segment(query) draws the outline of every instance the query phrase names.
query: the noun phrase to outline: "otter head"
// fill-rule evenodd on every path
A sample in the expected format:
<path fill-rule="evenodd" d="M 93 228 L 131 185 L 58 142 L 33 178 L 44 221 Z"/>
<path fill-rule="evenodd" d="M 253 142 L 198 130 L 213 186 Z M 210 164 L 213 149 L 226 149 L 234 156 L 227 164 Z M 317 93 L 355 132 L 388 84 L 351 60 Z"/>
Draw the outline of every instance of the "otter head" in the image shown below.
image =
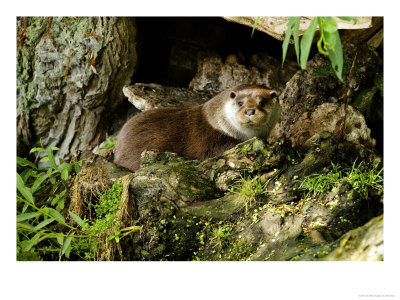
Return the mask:
<path fill-rule="evenodd" d="M 276 91 L 259 88 L 255 88 L 253 89 L 248 89 L 237 92 L 233 91 L 229 94 L 230 98 L 231 111 L 234 111 L 236 121 L 242 126 L 250 128 L 255 127 L 259 127 L 268 122 L 271 114 L 273 112 L 278 101 Z"/>
<path fill-rule="evenodd" d="M 234 129 L 243 134 L 243 138 L 250 138 L 255 136 L 266 137 L 279 119 L 280 115 L 280 108 L 277 96 L 277 91 L 266 89 L 260 86 L 254 85 L 242 85 L 231 90 L 228 95 L 229 99 L 225 104 L 225 111 L 227 119 Z"/>

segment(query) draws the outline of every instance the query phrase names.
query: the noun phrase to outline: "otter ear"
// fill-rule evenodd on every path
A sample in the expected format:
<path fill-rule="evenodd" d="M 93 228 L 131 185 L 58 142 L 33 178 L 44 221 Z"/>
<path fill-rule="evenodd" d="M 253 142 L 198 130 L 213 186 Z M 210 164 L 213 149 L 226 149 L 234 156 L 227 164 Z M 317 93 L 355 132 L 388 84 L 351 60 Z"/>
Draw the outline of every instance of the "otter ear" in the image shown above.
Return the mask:
<path fill-rule="evenodd" d="M 233 92 L 230 93 L 230 98 L 233 99 L 236 97 L 236 94 Z"/>
<path fill-rule="evenodd" d="M 270 93 L 271 100 L 272 99 L 273 99 L 277 97 L 278 96 L 276 91 L 272 90 Z"/>

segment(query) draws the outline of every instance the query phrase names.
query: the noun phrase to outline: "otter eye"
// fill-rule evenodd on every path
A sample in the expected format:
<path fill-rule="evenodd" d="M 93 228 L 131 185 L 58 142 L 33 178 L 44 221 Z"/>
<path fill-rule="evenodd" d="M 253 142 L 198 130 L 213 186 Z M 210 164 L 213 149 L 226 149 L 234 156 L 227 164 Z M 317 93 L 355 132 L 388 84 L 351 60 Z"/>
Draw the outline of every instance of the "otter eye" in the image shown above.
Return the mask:
<path fill-rule="evenodd" d="M 239 107 L 243 106 L 243 102 L 242 101 L 238 101 L 237 103 Z"/>
<path fill-rule="evenodd" d="M 265 106 L 267 102 L 264 98 L 263 101 L 262 99 L 259 103 L 260 106 Z"/>
<path fill-rule="evenodd" d="M 234 99 L 236 96 L 237 95 L 233 92 L 230 93 L 230 98 Z"/>

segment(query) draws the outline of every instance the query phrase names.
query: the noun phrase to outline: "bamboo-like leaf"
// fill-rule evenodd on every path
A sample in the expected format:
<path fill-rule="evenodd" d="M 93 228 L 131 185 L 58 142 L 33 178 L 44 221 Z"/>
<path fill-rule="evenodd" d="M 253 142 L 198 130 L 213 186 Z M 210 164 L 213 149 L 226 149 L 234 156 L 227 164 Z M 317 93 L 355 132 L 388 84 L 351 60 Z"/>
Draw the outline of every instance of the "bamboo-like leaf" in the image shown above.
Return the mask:
<path fill-rule="evenodd" d="M 56 197 L 52 200 L 51 205 L 54 205 L 59 202 L 59 201 L 65 194 L 67 190 L 66 189 L 64 190 L 60 193 L 56 195 Z"/>
<path fill-rule="evenodd" d="M 306 69 L 306 64 L 308 59 L 312 43 L 316 29 L 317 23 L 317 18 L 314 18 L 305 32 L 301 40 L 300 44 L 301 50 L 300 48 L 301 53 L 300 58 L 300 65 L 302 69 Z"/>
<path fill-rule="evenodd" d="M 45 149 L 40 147 L 35 147 L 31 149 L 29 153 L 30 154 L 34 152 L 45 152 Z"/>
<path fill-rule="evenodd" d="M 35 169 L 37 169 L 37 167 L 31 162 L 26 159 L 22 158 L 17 156 L 17 165 L 24 167 L 25 166 L 29 166 Z"/>
<path fill-rule="evenodd" d="M 39 212 L 34 212 L 30 213 L 25 213 L 17 215 L 17 222 L 21 222 L 26 220 L 34 218 L 41 215 L 43 213 Z"/>
<path fill-rule="evenodd" d="M 61 251 L 61 255 L 64 255 L 66 251 L 70 245 L 73 238 L 73 236 L 70 236 L 66 238 L 65 239 L 63 243 Z"/>
<path fill-rule="evenodd" d="M 41 162 L 45 162 L 49 161 L 49 157 L 47 156 L 45 156 L 41 158 L 40 161 Z"/>
<path fill-rule="evenodd" d="M 46 152 L 48 156 L 51 167 L 56 170 L 58 169 L 54 156 L 52 148 L 50 147 Z"/>
<path fill-rule="evenodd" d="M 17 228 L 19 228 L 26 229 L 30 231 L 35 230 L 34 228 L 35 227 L 30 224 L 25 222 L 17 222 Z"/>
<path fill-rule="evenodd" d="M 60 235 L 56 237 L 58 243 L 62 246 L 64 242 L 64 236 L 62 235 Z"/>
<path fill-rule="evenodd" d="M 260 19 L 260 17 L 256 17 L 256 19 L 253 25 L 252 33 L 251 34 L 251 39 L 253 35 L 258 23 Z"/>
<path fill-rule="evenodd" d="M 294 22 L 294 27 L 293 34 L 295 49 L 297 60 L 298 65 L 299 63 L 300 54 L 299 41 L 299 31 L 300 21 L 300 17 L 294 17 L 295 21 Z"/>
<path fill-rule="evenodd" d="M 63 181 L 66 181 L 69 175 L 69 173 L 68 168 L 64 168 L 61 172 L 61 177 Z"/>
<path fill-rule="evenodd" d="M 35 181 L 31 188 L 32 193 L 34 193 L 38 190 L 40 186 L 50 175 L 51 174 L 45 174 L 45 175 L 38 177 Z"/>
<path fill-rule="evenodd" d="M 26 200 L 32 204 L 34 204 L 34 198 L 32 194 L 30 189 L 27 187 L 25 185 L 20 175 L 17 172 L 17 188 L 18 190 L 25 199 Z"/>
<path fill-rule="evenodd" d="M 56 210 L 52 208 L 48 207 L 47 207 L 42 210 L 44 210 L 51 216 L 59 222 L 61 223 L 65 223 L 65 220 L 63 216 Z"/>
<path fill-rule="evenodd" d="M 357 17 L 338 17 L 338 18 L 343 20 L 346 21 L 351 21 L 351 20 L 353 21 L 353 25 L 354 25 L 356 24 L 358 20 L 357 21 Z"/>
<path fill-rule="evenodd" d="M 72 218 L 79 226 L 83 227 L 84 225 L 84 221 L 77 215 L 71 211 L 69 211 L 69 213 Z"/>
<path fill-rule="evenodd" d="M 45 220 L 40 223 L 36 226 L 35 225 L 34 230 L 36 230 L 36 231 L 41 229 L 54 221 L 56 220 L 53 218 L 49 218 Z"/>
<path fill-rule="evenodd" d="M 32 247 L 36 245 L 38 241 L 41 236 L 41 234 L 40 233 L 36 233 L 34 237 L 25 243 L 24 244 L 23 250 L 25 251 L 29 251 Z"/>
<path fill-rule="evenodd" d="M 338 30 L 336 33 L 336 40 L 335 44 L 334 51 L 328 48 L 328 54 L 330 59 L 332 63 L 332 67 L 336 75 L 339 79 L 341 81 L 343 81 L 342 77 L 343 63 L 343 55 L 340 37 Z"/>
<path fill-rule="evenodd" d="M 290 17 L 288 21 L 287 28 L 285 34 L 285 38 L 282 44 L 282 68 L 284 63 L 285 60 L 288 47 L 291 35 L 292 35 L 292 31 L 293 25 L 295 21 L 295 17 Z"/>

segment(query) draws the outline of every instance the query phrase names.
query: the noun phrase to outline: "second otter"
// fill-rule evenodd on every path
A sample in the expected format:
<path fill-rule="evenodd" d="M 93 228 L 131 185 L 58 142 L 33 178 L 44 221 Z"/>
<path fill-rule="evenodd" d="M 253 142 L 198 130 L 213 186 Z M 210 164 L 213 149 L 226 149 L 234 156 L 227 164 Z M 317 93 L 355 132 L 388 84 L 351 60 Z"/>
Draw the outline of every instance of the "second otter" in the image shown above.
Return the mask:
<path fill-rule="evenodd" d="M 257 85 L 239 85 L 220 93 L 202 105 L 186 108 L 162 108 L 145 111 L 131 118 L 121 129 L 116 146 L 114 162 L 133 171 L 139 169 L 141 153 L 146 150 L 158 150 L 164 152 L 174 152 L 188 159 L 204 160 L 226 151 L 241 142 L 256 136 L 262 138 L 266 138 L 279 119 L 281 110 L 276 92 Z"/>

